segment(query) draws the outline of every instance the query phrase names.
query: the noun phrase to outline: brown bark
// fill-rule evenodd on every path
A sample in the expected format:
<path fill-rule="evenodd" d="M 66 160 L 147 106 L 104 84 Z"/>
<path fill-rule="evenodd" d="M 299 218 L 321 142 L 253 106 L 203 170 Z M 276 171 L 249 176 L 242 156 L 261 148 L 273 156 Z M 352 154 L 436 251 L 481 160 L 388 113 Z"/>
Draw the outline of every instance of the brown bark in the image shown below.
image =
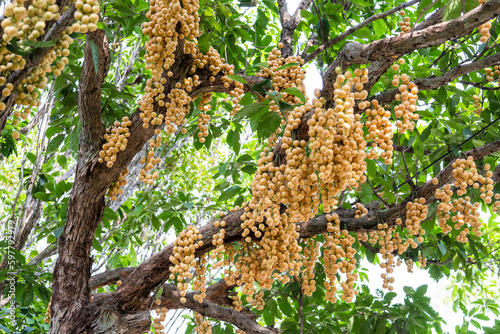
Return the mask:
<path fill-rule="evenodd" d="M 60 245 L 59 255 L 53 273 L 53 291 L 51 309 L 51 327 L 49 333 L 78 333 L 82 331 L 81 315 L 83 311 L 90 303 L 90 291 L 88 283 L 92 261 L 89 256 L 95 231 L 102 217 L 105 205 L 105 194 L 106 188 L 96 187 L 89 172 L 93 166 L 92 159 L 98 149 L 100 140 L 99 127 L 101 120 L 101 107 L 100 103 L 101 87 L 108 70 L 110 60 L 106 36 L 102 30 L 98 30 L 92 33 L 88 33 L 85 48 L 85 55 L 80 82 L 80 101 L 78 109 L 81 119 L 84 124 L 80 138 L 78 166 L 68 206 L 67 221 L 64 231 L 60 238 Z M 94 43 L 99 51 L 99 67 L 97 73 L 94 67 L 91 43 Z M 91 123 L 96 129 L 89 128 L 86 122 Z"/>
<path fill-rule="evenodd" d="M 300 22 L 301 18 L 301 10 L 304 10 L 308 8 L 312 2 L 312 0 L 302 0 L 293 15 L 290 15 L 288 11 L 287 4 L 285 0 L 278 0 L 278 10 L 279 8 L 281 27 L 282 25 L 280 41 L 283 43 L 283 47 L 281 50 L 282 57 L 286 58 L 293 54 L 293 37 L 295 30 Z"/>
<path fill-rule="evenodd" d="M 188 308 L 214 319 L 218 319 L 224 321 L 228 321 L 232 318 L 239 320 L 231 320 L 233 325 L 239 323 L 239 326 L 248 333 L 277 333 L 270 330 L 266 330 L 255 322 L 256 317 L 255 314 L 246 308 L 239 312 L 222 307 L 232 307 L 232 300 L 231 296 L 236 294 L 230 291 L 236 286 L 228 286 L 223 279 L 208 287 L 206 291 L 206 297 L 203 303 L 199 303 L 194 300 L 194 291 L 186 295 L 187 302 L 183 304 L 180 300 L 181 297 L 180 292 L 175 285 L 166 283 L 162 285 L 163 291 L 160 297 L 161 303 L 158 307 L 151 299 L 144 299 L 136 311 L 129 314 L 139 313 L 162 306 L 168 310 Z M 120 268 L 95 275 L 90 279 L 89 284 L 92 290 L 115 283 L 119 280 L 125 281 L 136 268 Z M 102 305 L 115 304 L 106 298 L 111 294 L 95 294 L 96 305 Z M 126 314 L 126 312 L 122 312 L 115 309 L 114 314 L 114 318 L 120 318 L 119 314 Z M 104 316 L 100 314 L 100 318 L 109 316 L 111 312 L 107 311 Z M 231 318 L 226 319 L 227 314 L 230 314 Z M 93 324 L 97 324 L 102 321 L 94 321 Z"/>
<path fill-rule="evenodd" d="M 411 0 L 382 13 L 379 13 L 370 17 L 357 25 L 346 30 L 346 31 L 332 39 L 327 41 L 320 45 L 317 49 L 312 52 L 308 54 L 307 51 L 307 47 L 302 54 L 302 58 L 307 62 L 308 62 L 314 59 L 325 50 L 334 45 L 344 40 L 355 32 L 375 21 L 383 18 L 398 12 L 402 9 L 409 7 L 421 1 L 422 0 Z M 307 45 L 310 46 L 315 45 L 312 42 Z"/>
<path fill-rule="evenodd" d="M 432 90 L 446 85 L 457 78 L 466 74 L 478 71 L 487 67 L 495 65 L 500 62 L 500 53 L 497 53 L 477 61 L 475 61 L 465 65 L 459 65 L 440 76 L 434 77 L 422 78 L 414 80 L 413 81 L 420 90 Z M 384 104 L 394 101 L 395 96 L 400 91 L 396 88 L 376 95 L 371 98 L 373 98 Z"/>
<path fill-rule="evenodd" d="M 95 155 L 100 149 L 105 131 L 105 127 L 101 117 L 101 86 L 109 70 L 110 57 L 107 38 L 103 30 L 98 29 L 95 32 L 87 33 L 84 54 L 84 60 L 82 68 L 81 81 L 78 94 L 78 111 L 81 118 L 82 128 L 80 139 L 80 151 L 86 152 L 91 156 Z M 97 48 L 98 52 L 98 62 L 93 56 Z"/>

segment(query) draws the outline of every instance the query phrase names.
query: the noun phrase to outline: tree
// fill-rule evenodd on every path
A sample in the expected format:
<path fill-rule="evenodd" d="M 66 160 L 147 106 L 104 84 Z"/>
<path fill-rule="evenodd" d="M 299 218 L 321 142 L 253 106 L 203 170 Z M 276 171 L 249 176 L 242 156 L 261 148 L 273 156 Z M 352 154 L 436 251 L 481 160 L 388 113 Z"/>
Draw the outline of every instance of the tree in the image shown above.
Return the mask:
<path fill-rule="evenodd" d="M 484 325 L 487 311 L 498 316 L 498 298 L 488 280 L 500 270 L 498 212 L 500 193 L 499 141 L 498 44 L 500 0 L 432 1 L 303 1 L 291 12 L 286 2 L 180 1 L 25 0 L 6 4 L 2 18 L 0 130 L 3 228 L 1 284 L 5 297 L 1 304 L 15 302 L 17 325 L 5 318 L 0 324 L 4 331 L 64 333 L 160 333 L 166 310 L 187 309 L 196 312 L 189 330 L 203 331 L 214 320 L 213 333 L 276 333 L 351 332 L 404 333 L 441 332 L 442 318 L 430 307 L 425 286 L 407 290 L 404 304 L 393 303 L 393 268 L 405 262 L 410 270 L 415 262 L 435 279 L 456 274 L 455 305 L 469 316 L 457 332 L 466 333 L 471 325 L 485 332 L 498 332 L 500 324 Z M 371 293 L 359 279 L 376 279 L 360 270 L 367 260 L 384 268 L 382 287 L 390 292 Z M 315 66 L 322 76 L 322 87 L 306 98 L 305 74 Z M 177 240 L 167 244 L 166 236 L 174 230 Z"/>

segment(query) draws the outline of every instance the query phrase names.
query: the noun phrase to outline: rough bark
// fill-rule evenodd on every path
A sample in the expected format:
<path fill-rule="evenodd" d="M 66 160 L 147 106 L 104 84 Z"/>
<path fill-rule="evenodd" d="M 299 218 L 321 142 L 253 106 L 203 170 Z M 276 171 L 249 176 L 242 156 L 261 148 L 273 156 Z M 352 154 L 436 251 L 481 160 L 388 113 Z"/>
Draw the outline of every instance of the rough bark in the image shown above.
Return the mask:
<path fill-rule="evenodd" d="M 497 53 L 480 60 L 472 62 L 468 64 L 455 66 L 456 67 L 440 76 L 435 76 L 417 79 L 413 81 L 420 90 L 432 90 L 446 85 L 457 78 L 466 74 L 478 71 L 489 66 L 495 65 L 500 62 L 500 53 Z M 400 91 L 396 88 L 373 96 L 372 98 L 376 99 L 381 103 L 389 103 L 394 101 L 395 96 Z"/>
<path fill-rule="evenodd" d="M 107 38 L 103 30 L 99 29 L 94 32 L 87 34 L 84 52 L 84 60 L 82 68 L 81 79 L 78 95 L 78 112 L 81 118 L 82 128 L 80 139 L 80 151 L 87 152 L 91 156 L 95 155 L 100 149 L 105 131 L 105 127 L 101 117 L 101 86 L 109 70 L 110 57 Z M 98 62 L 92 57 L 96 49 L 99 51 Z"/>
<path fill-rule="evenodd" d="M 293 37 L 295 30 L 300 22 L 301 18 L 301 10 L 304 10 L 308 8 L 312 2 L 312 0 L 302 0 L 293 15 L 290 15 L 288 11 L 287 5 L 285 0 L 278 0 L 278 7 L 280 15 L 280 20 L 282 28 L 281 33 L 280 42 L 284 43 L 281 52 L 284 58 L 291 56 L 293 53 Z"/>
<path fill-rule="evenodd" d="M 88 283 L 92 261 L 89 256 L 95 231 L 104 211 L 106 188 L 96 187 L 92 179 L 91 171 L 96 161 L 92 161 L 93 153 L 97 152 L 99 139 L 97 129 L 90 129 L 85 122 L 89 122 L 95 126 L 101 122 L 101 107 L 100 103 L 101 85 L 108 71 L 110 59 L 106 37 L 103 31 L 99 30 L 87 34 L 84 62 L 80 82 L 80 100 L 78 111 L 84 125 L 80 137 L 79 162 L 68 206 L 67 221 L 64 231 L 60 238 L 60 246 L 59 255 L 53 273 L 53 291 L 51 309 L 51 327 L 49 333 L 81 333 L 81 315 L 83 311 L 90 303 L 90 291 Z M 99 67 L 97 73 L 94 67 L 91 42 L 99 49 Z"/>
<path fill-rule="evenodd" d="M 317 49 L 312 52 L 308 54 L 307 51 L 307 47 L 302 54 L 302 58 L 307 62 L 308 62 L 314 59 L 325 50 L 334 45 L 344 40 L 355 32 L 375 21 L 383 18 L 398 12 L 402 9 L 409 7 L 421 1 L 422 0 L 412 0 L 395 7 L 385 12 L 374 15 L 365 20 L 357 25 L 350 28 L 346 30 L 341 34 L 332 39 L 327 41 L 320 45 Z M 307 46 L 312 46 L 314 43 L 309 43 L 308 41 Z"/>

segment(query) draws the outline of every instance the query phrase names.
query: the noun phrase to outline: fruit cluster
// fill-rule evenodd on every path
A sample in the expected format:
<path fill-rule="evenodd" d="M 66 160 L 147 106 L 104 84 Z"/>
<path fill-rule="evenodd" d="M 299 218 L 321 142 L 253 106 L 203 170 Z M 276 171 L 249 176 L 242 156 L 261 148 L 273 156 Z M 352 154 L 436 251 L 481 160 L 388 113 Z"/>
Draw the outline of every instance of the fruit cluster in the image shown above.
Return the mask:
<path fill-rule="evenodd" d="M 403 20 L 399 22 L 399 25 L 401 29 L 401 35 L 406 33 L 410 31 L 411 30 L 410 27 L 411 26 L 410 19 L 408 16 L 405 16 L 405 11 L 403 10 L 402 9 L 399 13 Z"/>
<path fill-rule="evenodd" d="M 480 206 L 479 202 L 472 203 L 471 197 L 467 195 L 469 186 L 480 190 L 480 198 L 487 204 L 491 203 L 494 196 L 497 197 L 493 192 L 493 181 L 491 177 L 494 173 L 488 169 L 491 167 L 487 164 L 484 164 L 485 176 L 481 175 L 473 159 L 470 155 L 467 159 L 458 159 L 452 163 L 454 182 L 451 184 L 446 184 L 441 188 L 436 189 L 435 193 L 435 197 L 441 201 L 438 205 L 436 214 L 438 218 L 439 224 L 445 234 L 449 233 L 453 229 L 460 230 L 457 240 L 461 242 L 467 242 L 467 235 L 472 231 L 475 235 L 480 236 L 482 232 L 478 230 L 482 224 L 479 219 L 480 214 L 479 210 Z M 448 223 L 449 220 L 453 223 L 453 228 Z"/>
<path fill-rule="evenodd" d="M 155 331 L 156 334 L 163 334 L 164 326 L 162 323 L 166 318 L 167 309 L 165 307 L 158 307 L 158 306 L 162 305 L 160 299 L 156 299 L 155 301 L 156 307 L 157 305 L 158 309 L 156 309 L 156 317 L 153 318 L 153 327 Z"/>
<path fill-rule="evenodd" d="M 356 251 L 352 246 L 355 241 L 354 237 L 348 234 L 348 230 L 341 230 L 340 225 L 340 220 L 338 214 L 327 214 L 327 232 L 322 234 L 326 241 L 323 244 L 323 258 L 325 274 L 328 279 L 324 283 L 326 290 L 325 299 L 333 303 L 337 301 L 335 294 L 337 290 L 335 283 L 339 273 L 345 274 L 345 281 L 340 283 L 342 290 L 341 299 L 348 302 L 352 301 L 354 297 L 358 292 L 353 288 L 354 282 L 358 276 L 354 271 L 357 262 L 355 258 Z"/>
<path fill-rule="evenodd" d="M 193 330 L 195 332 L 193 333 L 206 334 L 211 334 L 212 332 L 212 327 L 209 321 L 205 320 L 204 316 L 198 312 L 194 312 L 194 318 L 196 326 Z"/>
<path fill-rule="evenodd" d="M 481 35 L 480 40 L 481 43 L 486 43 L 491 36 L 490 33 L 491 26 L 491 22 L 489 21 L 481 25 L 477 28 L 479 31 Z"/>
<path fill-rule="evenodd" d="M 120 174 L 117 179 L 108 190 L 107 196 L 111 198 L 114 202 L 117 198 L 117 196 L 123 194 L 123 189 L 121 188 L 127 184 L 126 177 L 127 176 L 129 172 L 129 171 L 127 166 Z"/>
<path fill-rule="evenodd" d="M 170 279 L 172 280 L 176 279 L 178 288 L 181 292 L 181 304 L 186 302 L 185 296 L 188 289 L 188 285 L 187 280 L 193 278 L 193 273 L 188 270 L 192 267 L 195 267 L 196 263 L 195 258 L 195 251 L 203 245 L 202 236 L 197 228 L 192 225 L 189 225 L 186 231 L 182 231 L 174 242 L 173 253 L 169 258 L 173 265 L 169 268 L 170 272 Z"/>
<path fill-rule="evenodd" d="M 483 110 L 481 103 L 481 99 L 477 95 L 473 95 L 473 98 L 475 102 L 474 105 L 474 113 L 479 116 Z"/>
<path fill-rule="evenodd" d="M 129 128 L 132 124 L 128 117 L 123 117 L 121 122 L 117 121 L 114 122 L 114 126 L 106 129 L 106 134 L 103 136 L 106 141 L 99 153 L 98 163 L 106 162 L 106 167 L 111 168 L 116 160 L 118 151 L 125 151 L 130 135 Z"/>
<path fill-rule="evenodd" d="M 55 21 L 66 11 L 68 7 L 60 9 L 55 0 L 38 0 L 27 3 L 21 0 L 16 0 L 11 3 L 6 4 L 4 10 L 4 18 L 1 23 L 3 30 L 2 39 L 0 43 L 0 83 L 3 87 L 0 102 L 0 110 L 4 110 L 6 106 L 5 99 L 13 94 L 15 104 L 27 106 L 36 107 L 40 106 L 39 95 L 36 89 L 44 89 L 47 85 L 48 80 L 47 76 L 50 72 L 55 76 L 59 76 L 69 61 L 67 57 L 70 53 L 68 47 L 74 40 L 68 35 L 74 32 L 94 31 L 98 20 L 99 6 L 98 0 L 88 0 L 86 4 L 80 0 L 76 1 L 75 5 L 82 5 L 81 9 L 90 15 L 81 15 L 82 23 L 77 22 L 73 26 L 65 29 L 53 47 L 43 58 L 39 65 L 32 68 L 24 80 L 15 86 L 11 83 L 7 83 L 7 78 L 13 71 L 25 69 L 26 61 L 21 55 L 13 53 L 7 49 L 7 44 L 16 38 L 20 47 L 24 47 L 29 42 L 38 42 L 47 33 L 46 28 Z M 27 118 L 30 112 L 30 108 L 25 108 L 22 115 L 23 119 Z M 19 139 L 19 132 L 12 132 L 13 139 Z M 14 117 L 13 124 L 17 125 L 19 117 Z M 78 10 L 75 14 L 77 21 L 81 14 Z M 86 11 L 89 7 L 91 11 Z"/>
<path fill-rule="evenodd" d="M 76 10 L 74 14 L 74 17 L 76 21 L 72 26 L 73 32 L 78 32 L 85 33 L 89 31 L 92 32 L 97 30 L 97 23 L 99 19 L 100 6 L 98 0 L 75 0 L 75 6 Z"/>

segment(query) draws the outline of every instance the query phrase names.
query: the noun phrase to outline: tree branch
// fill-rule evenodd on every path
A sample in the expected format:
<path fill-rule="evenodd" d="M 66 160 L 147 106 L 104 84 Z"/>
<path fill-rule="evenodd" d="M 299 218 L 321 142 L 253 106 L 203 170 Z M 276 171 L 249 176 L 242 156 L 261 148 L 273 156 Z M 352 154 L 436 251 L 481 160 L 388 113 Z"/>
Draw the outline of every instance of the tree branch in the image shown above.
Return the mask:
<path fill-rule="evenodd" d="M 210 301 L 214 296 L 209 297 L 207 288 L 207 298 L 201 303 L 200 303 L 194 299 L 194 293 L 188 293 L 185 297 L 187 302 L 183 303 L 180 302 L 181 295 L 179 290 L 172 284 L 164 284 L 163 287 L 162 300 L 165 301 L 161 304 L 169 309 L 187 308 L 199 313 L 207 317 L 230 323 L 245 331 L 247 334 L 275 334 L 279 331 L 272 329 L 263 327 L 255 321 L 255 314 L 239 312 L 231 308 L 227 308 Z M 222 281 L 211 286 L 210 287 L 214 293 L 222 291 L 227 294 L 227 286 L 223 279 Z M 230 303 L 230 299 L 228 297 L 226 303 Z"/>
<path fill-rule="evenodd" d="M 307 54 L 307 47 L 303 52 L 301 56 L 307 63 L 315 58 L 322 52 L 332 46 L 342 41 L 355 32 L 375 21 L 383 18 L 400 11 L 400 10 L 413 5 L 421 1 L 422 0 L 412 0 L 407 2 L 393 8 L 385 12 L 374 15 L 362 22 L 355 26 L 348 29 L 343 33 L 330 40 L 327 41 L 322 44 L 315 50 L 309 54 Z"/>
<path fill-rule="evenodd" d="M 82 129 L 80 139 L 80 145 L 83 145 L 82 149 L 91 155 L 95 155 L 100 149 L 105 131 L 105 127 L 101 117 L 101 87 L 108 72 L 110 61 L 110 57 L 107 38 L 103 30 L 100 29 L 86 34 L 86 40 L 84 52 L 84 58 L 80 82 L 80 87 L 78 95 L 78 110 L 82 123 Z"/>
<path fill-rule="evenodd" d="M 311 5 L 312 0 L 302 0 L 296 10 L 292 17 L 288 12 L 287 5 L 285 0 L 278 0 L 278 6 L 280 15 L 280 19 L 282 27 L 280 40 L 283 44 L 283 47 L 281 51 L 284 58 L 291 56 L 293 53 L 293 35 L 295 30 L 300 22 L 301 18 L 301 11 L 306 9 Z"/>
<path fill-rule="evenodd" d="M 496 53 L 481 60 L 472 62 L 465 65 L 459 65 L 442 75 L 437 77 L 432 77 L 417 79 L 413 81 L 420 90 L 429 90 L 436 89 L 449 83 L 459 77 L 469 73 L 478 71 L 482 69 L 500 62 L 500 53 Z M 376 99 L 382 104 L 393 102 L 395 95 L 400 92 L 397 88 L 376 95 L 371 98 Z"/>
<path fill-rule="evenodd" d="M 173 252 L 173 245 L 170 245 L 144 262 L 133 271 L 123 284 L 110 298 L 116 302 L 121 310 L 131 310 L 138 309 L 153 289 L 166 281 L 169 274 L 169 268 L 172 264 L 169 259 Z M 411 196 L 398 204 L 381 210 L 377 201 L 368 206 L 370 210 L 367 216 L 360 218 L 354 218 L 354 209 L 339 209 L 334 212 L 339 214 L 341 228 L 353 232 L 362 232 L 376 229 L 381 220 L 393 227 L 397 218 L 406 216 L 406 203 L 411 200 Z M 241 239 L 242 230 L 240 216 L 244 210 L 228 213 L 224 219 L 226 223 L 225 243 L 230 243 Z M 436 176 L 440 182 L 436 186 L 429 181 L 416 190 L 417 196 L 425 198 L 429 200 L 433 195 L 436 189 L 451 181 L 453 168 L 451 163 Z M 311 219 L 306 223 L 298 223 L 300 238 L 308 238 L 326 231 L 328 221 L 324 214 Z M 199 256 L 215 248 L 210 241 L 218 231 L 211 222 L 199 229 L 202 236 L 203 245 L 196 250 L 195 256 Z M 476 161 L 492 153 L 500 151 L 500 140 L 463 153 L 466 156 L 472 156 Z"/>
<path fill-rule="evenodd" d="M 344 69 L 349 67 L 354 64 L 361 65 L 385 59 L 395 59 L 404 55 L 417 49 L 440 45 L 448 40 L 452 40 L 468 34 L 481 24 L 500 14 L 500 0 L 491 0 L 477 7 L 459 18 L 427 27 L 421 30 L 391 38 L 381 39 L 365 45 L 357 42 L 348 43 L 340 53 L 334 62 L 330 65 L 325 73 L 323 95 L 329 102 L 333 96 L 333 86 L 329 83 L 334 82 L 336 77 L 335 68 L 342 65 Z"/>
<path fill-rule="evenodd" d="M 500 0 L 491 0 L 479 6 L 462 16 L 453 20 L 437 24 L 422 30 L 392 38 L 388 38 L 376 41 L 369 44 L 357 46 L 355 52 L 349 55 L 345 55 L 348 62 L 356 64 L 365 64 L 384 57 L 398 57 L 416 49 L 424 48 L 439 45 L 449 40 L 452 40 L 467 35 L 481 24 L 491 19 L 500 14 Z"/>

